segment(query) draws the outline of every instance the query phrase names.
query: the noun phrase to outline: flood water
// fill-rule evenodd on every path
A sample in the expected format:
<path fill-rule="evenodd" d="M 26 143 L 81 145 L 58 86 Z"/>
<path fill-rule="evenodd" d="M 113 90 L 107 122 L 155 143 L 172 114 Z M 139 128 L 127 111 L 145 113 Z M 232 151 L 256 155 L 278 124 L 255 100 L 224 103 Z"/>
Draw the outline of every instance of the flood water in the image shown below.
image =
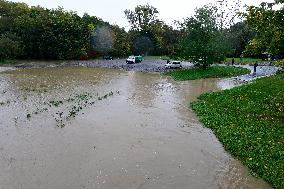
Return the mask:
<path fill-rule="evenodd" d="M 76 189 L 80 188 L 103 189 L 166 189 L 233 188 L 271 188 L 265 182 L 250 175 L 247 169 L 225 151 L 212 132 L 208 129 L 203 127 L 189 107 L 189 103 L 195 100 L 201 93 L 219 90 L 221 86 L 225 85 L 222 80 L 212 79 L 180 82 L 176 82 L 167 77 L 156 74 L 129 72 L 107 69 L 75 68 L 61 68 L 29 69 L 0 72 L 0 189 L 7 189 Z"/>

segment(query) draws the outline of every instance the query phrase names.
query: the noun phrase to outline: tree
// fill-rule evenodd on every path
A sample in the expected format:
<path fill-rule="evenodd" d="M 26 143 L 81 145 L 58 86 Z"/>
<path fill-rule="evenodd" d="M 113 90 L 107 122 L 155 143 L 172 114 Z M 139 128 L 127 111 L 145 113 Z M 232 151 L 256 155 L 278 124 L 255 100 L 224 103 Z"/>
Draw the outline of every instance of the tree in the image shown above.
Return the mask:
<path fill-rule="evenodd" d="M 125 10 L 125 14 L 131 26 L 129 33 L 129 38 L 131 42 L 131 49 L 134 54 L 144 54 L 149 55 L 147 54 L 158 55 L 168 55 L 174 52 L 174 45 L 178 42 L 180 32 L 167 24 L 158 18 L 159 11 L 155 7 L 148 5 L 140 5 L 136 6 L 134 10 Z"/>
<path fill-rule="evenodd" d="M 114 34 L 110 28 L 105 26 L 101 26 L 103 27 L 97 27 L 95 30 L 95 34 L 93 38 L 93 46 L 96 51 L 103 55 L 107 54 L 113 49 L 114 43 Z"/>
<path fill-rule="evenodd" d="M 257 35 L 254 39 L 250 41 L 246 48 L 246 52 L 248 55 L 255 56 L 259 55 L 262 53 L 267 52 L 273 54 L 273 56 L 277 56 L 284 57 L 284 27 L 283 23 L 284 11 L 284 6 L 279 10 L 274 10 L 273 7 L 276 3 L 284 3 L 284 0 L 279 0 L 274 3 L 269 3 L 263 2 L 259 7 L 251 6 L 247 8 L 247 12 L 245 13 L 246 23 L 256 31 Z"/>
<path fill-rule="evenodd" d="M 161 34 L 163 42 L 162 45 L 162 50 L 161 54 L 168 55 L 170 55 L 171 56 L 176 54 L 176 48 L 175 48 L 177 43 L 178 43 L 182 36 L 182 32 L 179 30 L 173 28 L 173 27 L 166 24 L 165 23 L 162 27 L 162 34 Z"/>
<path fill-rule="evenodd" d="M 125 10 L 124 12 L 126 16 L 126 17 L 131 25 L 132 30 L 145 31 L 143 32 L 148 31 L 151 26 L 151 24 L 157 20 L 158 10 L 154 7 L 148 4 L 146 5 L 139 5 L 135 7 L 134 11 L 129 10 Z"/>
<path fill-rule="evenodd" d="M 120 28 L 119 26 L 115 25 L 111 27 L 113 28 L 112 29 L 114 38 L 114 45 L 112 51 L 109 53 L 113 56 L 120 57 L 124 57 L 128 56 L 131 52 L 130 51 L 130 44 L 128 38 L 128 34 L 125 30 L 124 28 Z"/>
<path fill-rule="evenodd" d="M 107 46 L 105 41 L 98 41 L 97 45 L 101 46 L 100 50 L 110 52 L 114 49 L 111 47 L 117 47 L 116 55 L 125 50 L 127 45 L 122 45 L 127 39 L 125 30 L 120 28 L 113 27 L 108 23 L 94 16 L 90 16 L 84 13 L 83 17 L 78 16 L 76 12 L 71 11 L 67 11 L 62 8 L 52 9 L 47 9 L 39 6 L 31 7 L 23 3 L 17 3 L 0 0 L 0 30 L 1 34 L 6 33 L 15 34 L 19 40 L 13 42 L 22 49 L 21 54 L 21 58 L 36 59 L 77 59 L 83 56 L 87 57 L 87 53 L 91 54 L 94 45 L 93 42 L 94 35 L 98 28 L 109 28 L 108 33 L 99 32 L 101 39 L 107 39 Z M 13 38 L 2 37 L 2 44 L 8 40 L 13 41 Z M 125 35 L 122 37 L 108 37 L 116 34 L 118 35 Z M 120 42 L 114 42 L 117 38 Z"/>
<path fill-rule="evenodd" d="M 233 24 L 229 29 L 225 29 L 224 32 L 226 38 L 231 50 L 228 55 L 230 57 L 238 57 L 245 51 L 246 47 L 246 46 L 256 35 L 255 31 L 249 26 L 244 22 L 240 22 Z"/>
<path fill-rule="evenodd" d="M 17 38 L 18 37 L 13 34 L 6 33 L 1 35 L 0 36 L 0 61 L 3 61 L 7 59 L 12 59 L 16 57 L 22 53 L 22 48 L 21 50 L 20 44 Z"/>
<path fill-rule="evenodd" d="M 146 55 L 151 54 L 155 54 L 156 47 L 158 42 L 155 33 L 158 31 L 154 29 L 160 28 L 156 26 L 159 22 L 158 17 L 158 10 L 154 7 L 147 4 L 148 5 L 139 5 L 135 7 L 134 11 L 130 10 L 125 10 L 124 12 L 131 26 L 131 30 L 129 32 L 129 38 L 131 42 L 131 49 L 134 54 L 142 54 Z"/>
<path fill-rule="evenodd" d="M 179 43 L 178 48 L 178 55 L 186 59 L 191 59 L 195 62 L 198 62 L 204 69 L 211 64 L 215 62 L 218 62 L 224 59 L 228 49 L 225 43 L 224 36 L 222 32 L 218 27 L 217 22 L 217 8 L 212 6 L 205 6 L 202 8 L 200 8 L 195 11 L 195 15 L 190 18 L 185 19 L 184 23 L 182 23 L 182 30 L 185 34 Z"/>

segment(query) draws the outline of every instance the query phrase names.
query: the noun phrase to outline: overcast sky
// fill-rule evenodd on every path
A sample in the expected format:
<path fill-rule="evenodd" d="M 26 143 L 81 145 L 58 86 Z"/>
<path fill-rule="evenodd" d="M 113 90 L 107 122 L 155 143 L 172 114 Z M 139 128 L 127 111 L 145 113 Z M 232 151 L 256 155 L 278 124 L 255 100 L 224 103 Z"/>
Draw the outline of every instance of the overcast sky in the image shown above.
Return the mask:
<path fill-rule="evenodd" d="M 157 8 L 160 14 L 160 18 L 167 23 L 171 25 L 174 20 L 182 20 L 183 18 L 191 16 L 193 14 L 196 7 L 200 7 L 206 4 L 213 2 L 217 0 L 75 0 L 19 0 L 11 0 L 17 2 L 23 2 L 31 6 L 39 5 L 46 8 L 56 8 L 60 6 L 67 10 L 71 10 L 75 11 L 82 16 L 85 12 L 92 16 L 96 16 L 101 18 L 105 21 L 107 21 L 112 24 L 116 24 L 122 27 L 128 28 L 129 25 L 125 17 L 124 12 L 125 9 L 134 9 L 135 5 L 140 5 L 149 4 Z M 241 0 L 243 5 L 258 5 L 265 0 Z"/>

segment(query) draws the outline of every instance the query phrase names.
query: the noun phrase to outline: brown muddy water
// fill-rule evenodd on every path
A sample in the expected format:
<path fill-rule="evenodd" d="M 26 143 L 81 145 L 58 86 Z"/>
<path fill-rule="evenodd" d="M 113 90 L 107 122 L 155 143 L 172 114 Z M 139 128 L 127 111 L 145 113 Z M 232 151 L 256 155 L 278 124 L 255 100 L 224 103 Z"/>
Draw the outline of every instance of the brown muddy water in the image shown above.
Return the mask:
<path fill-rule="evenodd" d="M 265 182 L 250 175 L 247 169 L 227 153 L 210 130 L 202 126 L 195 115 L 188 107 L 189 102 L 194 101 L 202 93 L 225 88 L 233 84 L 221 80 L 211 79 L 181 82 L 176 82 L 167 77 L 156 74 L 129 72 L 108 69 L 72 68 L 61 68 L 30 69 L 20 70 L 0 72 L 0 189 L 76 189 L 80 188 L 103 189 L 160 189 L 237 188 L 271 188 Z"/>

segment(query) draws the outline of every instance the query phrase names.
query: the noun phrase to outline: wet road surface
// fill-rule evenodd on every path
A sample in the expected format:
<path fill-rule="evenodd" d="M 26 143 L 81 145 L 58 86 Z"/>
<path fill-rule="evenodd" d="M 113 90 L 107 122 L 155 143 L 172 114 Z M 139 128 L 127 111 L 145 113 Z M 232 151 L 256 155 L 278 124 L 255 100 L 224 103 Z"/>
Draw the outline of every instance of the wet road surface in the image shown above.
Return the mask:
<path fill-rule="evenodd" d="M 74 189 L 82 188 L 103 189 L 142 189 L 149 188 L 153 189 L 224 188 L 271 188 L 265 182 L 251 176 L 246 168 L 228 154 L 209 129 L 202 127 L 194 113 L 188 107 L 189 103 L 195 100 L 201 93 L 219 90 L 227 85 L 220 80 L 214 79 L 178 82 L 157 74 L 127 72 L 109 69 L 75 68 L 64 68 L 30 69 L 0 72 L 0 189 L 12 188 L 33 189 L 59 188 Z"/>

